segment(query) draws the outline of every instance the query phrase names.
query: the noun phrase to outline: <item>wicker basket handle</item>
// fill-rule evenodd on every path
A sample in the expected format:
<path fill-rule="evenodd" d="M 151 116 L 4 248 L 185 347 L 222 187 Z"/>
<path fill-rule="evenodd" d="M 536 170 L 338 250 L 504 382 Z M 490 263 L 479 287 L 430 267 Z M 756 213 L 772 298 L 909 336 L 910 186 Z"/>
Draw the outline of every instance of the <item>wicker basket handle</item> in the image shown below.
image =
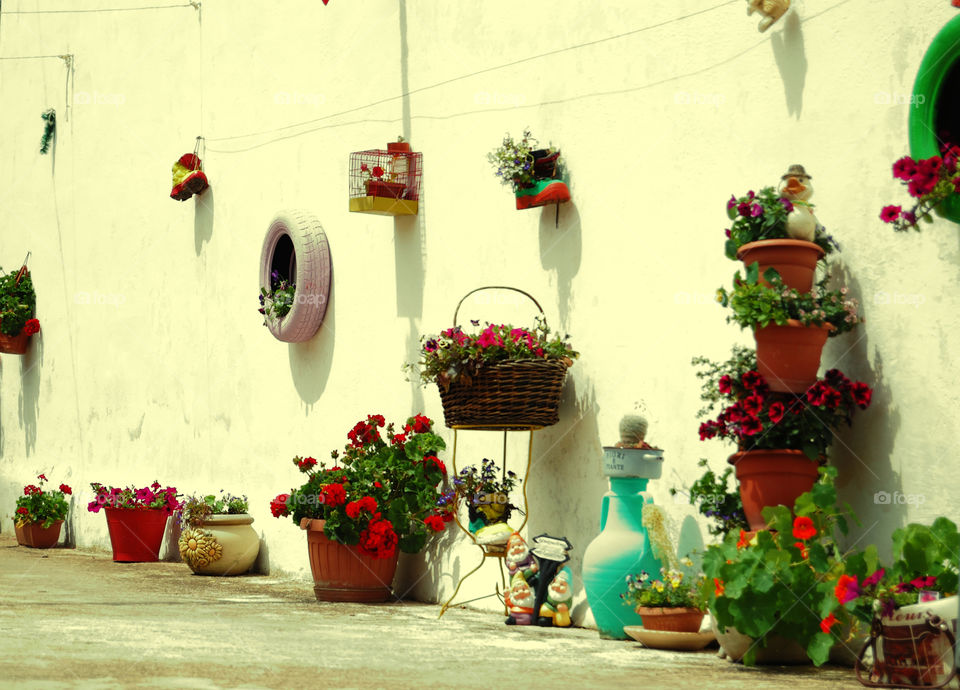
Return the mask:
<path fill-rule="evenodd" d="M 454 313 L 453 322 L 454 327 L 456 327 L 459 310 L 465 300 L 471 295 L 481 290 L 496 289 L 500 289 L 509 290 L 520 293 L 530 299 L 538 309 L 541 315 L 545 317 L 545 313 L 537 300 L 528 293 L 518 288 L 507 286 L 483 286 L 472 290 L 462 297 L 458 303 Z"/>

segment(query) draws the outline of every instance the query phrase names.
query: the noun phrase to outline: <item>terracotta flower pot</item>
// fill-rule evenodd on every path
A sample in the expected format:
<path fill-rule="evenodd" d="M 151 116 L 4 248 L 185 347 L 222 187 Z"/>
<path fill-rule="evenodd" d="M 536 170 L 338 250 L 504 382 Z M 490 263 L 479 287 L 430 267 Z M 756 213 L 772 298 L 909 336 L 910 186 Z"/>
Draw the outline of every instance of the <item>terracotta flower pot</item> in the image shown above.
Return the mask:
<path fill-rule="evenodd" d="M 26 334 L 24 328 L 18 335 L 10 336 L 0 333 L 0 353 L 13 354 L 21 355 L 26 353 L 29 346 L 30 336 Z"/>
<path fill-rule="evenodd" d="M 636 613 L 641 616 L 643 627 L 648 630 L 695 633 L 699 632 L 704 616 L 704 612 L 694 608 L 679 607 L 669 608 L 636 606 Z"/>
<path fill-rule="evenodd" d="M 759 273 L 762 283 L 767 284 L 762 279 L 764 272 L 770 267 L 778 271 L 785 285 L 795 289 L 802 293 L 809 293 L 812 289 L 816 265 L 824 255 L 824 250 L 814 243 L 800 240 L 786 239 L 772 239 L 748 243 L 741 246 L 736 255 L 747 266 L 755 262 L 759 263 Z"/>
<path fill-rule="evenodd" d="M 323 531 L 325 521 L 304 518 L 299 526 L 307 532 L 308 550 L 312 574 L 315 583 L 314 590 L 317 601 L 385 602 L 391 595 L 391 586 L 397 567 L 399 552 L 392 557 L 383 559 L 375 559 L 365 554 L 356 546 L 350 546 L 328 539 Z"/>
<path fill-rule="evenodd" d="M 56 520 L 49 527 L 44 528 L 41 523 L 29 523 L 25 524 L 21 527 L 15 523 L 15 532 L 18 544 L 21 545 L 34 548 L 50 548 L 55 546 L 59 539 L 62 524 L 64 520 Z"/>
<path fill-rule="evenodd" d="M 782 392 L 803 393 L 816 381 L 823 347 L 833 326 L 827 323 L 822 326 L 805 326 L 799 321 L 791 319 L 783 326 L 773 324 L 754 330 L 756 344 L 757 370 L 765 379 L 772 391 Z"/>
<path fill-rule="evenodd" d="M 179 551 L 182 559 L 194 573 L 205 575 L 240 575 L 246 573 L 252 566 L 258 556 L 260 545 L 259 537 L 252 527 L 253 517 L 248 514 L 225 514 L 208 516 L 201 526 L 183 531 L 178 541 Z"/>
<path fill-rule="evenodd" d="M 751 530 L 765 530 L 767 526 L 762 514 L 762 509 L 767 506 L 785 505 L 792 510 L 795 500 L 800 494 L 811 490 L 818 476 L 819 463 L 808 458 L 801 450 L 754 450 L 735 453 L 727 461 L 734 466 L 745 514 Z"/>
<path fill-rule="evenodd" d="M 159 560 L 159 554 L 168 517 L 168 513 L 162 509 L 149 509 L 143 510 L 115 508 L 104 508 L 113 551 L 113 560 L 119 562 L 155 562 Z"/>

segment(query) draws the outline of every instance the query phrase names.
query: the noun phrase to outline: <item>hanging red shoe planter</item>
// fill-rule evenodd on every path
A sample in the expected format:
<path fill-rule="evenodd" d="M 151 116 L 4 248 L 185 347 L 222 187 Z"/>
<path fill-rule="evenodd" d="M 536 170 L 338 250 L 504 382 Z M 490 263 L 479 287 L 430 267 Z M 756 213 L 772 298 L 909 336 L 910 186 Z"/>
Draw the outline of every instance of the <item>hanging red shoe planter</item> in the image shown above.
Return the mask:
<path fill-rule="evenodd" d="M 194 152 L 190 154 L 183 154 L 172 167 L 173 177 L 173 187 L 170 195 L 174 200 L 184 201 L 195 195 L 201 194 L 209 185 L 207 178 L 202 169 L 202 162 L 198 154 L 202 137 L 198 136 Z"/>
<path fill-rule="evenodd" d="M 496 169 L 496 175 L 502 183 L 512 185 L 516 200 L 516 209 L 521 210 L 553 204 L 560 204 L 571 200 L 568 186 L 562 180 L 562 167 L 559 150 L 552 147 L 541 149 L 534 148 L 539 144 L 528 128 L 520 140 L 514 140 L 510 134 L 505 135 L 501 145 L 486 155 L 488 160 Z"/>
<path fill-rule="evenodd" d="M 349 211 L 382 215 L 414 215 L 418 213 L 422 165 L 422 154 L 411 150 L 411 146 L 400 137 L 397 143 L 387 143 L 387 150 L 370 150 L 351 153 L 349 161 Z"/>

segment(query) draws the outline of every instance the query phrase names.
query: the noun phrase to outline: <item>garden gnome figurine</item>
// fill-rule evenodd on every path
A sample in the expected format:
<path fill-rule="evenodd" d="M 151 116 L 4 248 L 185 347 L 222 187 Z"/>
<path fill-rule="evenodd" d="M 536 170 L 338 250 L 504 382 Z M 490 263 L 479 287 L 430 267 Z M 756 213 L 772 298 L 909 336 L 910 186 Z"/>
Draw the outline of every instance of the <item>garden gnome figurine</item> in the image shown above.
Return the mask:
<path fill-rule="evenodd" d="M 560 567 L 570 558 L 568 553 L 572 546 L 565 537 L 557 538 L 542 534 L 533 538 L 534 545 L 532 552 L 538 565 L 538 571 L 536 587 L 536 600 L 533 609 L 538 612 L 538 616 L 543 616 L 542 607 L 548 598 L 550 588 Z M 537 620 L 538 625 L 550 625 L 552 616 Z"/>
<path fill-rule="evenodd" d="M 818 222 L 812 211 L 812 205 L 809 200 L 813 193 L 811 178 L 805 171 L 802 165 L 796 164 L 790 166 L 786 174 L 782 175 L 780 189 L 784 197 L 790 201 L 793 206 L 793 210 L 789 212 L 786 221 L 786 233 L 792 239 L 813 242 Z"/>
<path fill-rule="evenodd" d="M 510 614 L 504 622 L 508 625 L 530 625 L 533 621 L 533 615 L 535 600 L 534 594 L 521 572 L 513 574 L 507 602 Z"/>
<path fill-rule="evenodd" d="M 505 558 L 505 562 L 512 581 L 514 576 L 518 573 L 522 574 L 524 578 L 528 583 L 532 582 L 539 570 L 539 565 L 523 539 L 518 532 L 514 532 L 507 543 L 507 552 Z"/>
<path fill-rule="evenodd" d="M 569 567 L 564 567 L 557 574 L 550 583 L 547 593 L 546 601 L 540 606 L 538 616 L 538 625 L 545 626 L 567 627 L 571 625 L 570 609 L 572 602 L 571 572 Z"/>
<path fill-rule="evenodd" d="M 756 11 L 760 12 L 764 16 L 757 28 L 760 32 L 764 32 L 784 14 L 790 8 L 790 0 L 747 0 L 748 5 L 747 14 L 751 15 Z"/>

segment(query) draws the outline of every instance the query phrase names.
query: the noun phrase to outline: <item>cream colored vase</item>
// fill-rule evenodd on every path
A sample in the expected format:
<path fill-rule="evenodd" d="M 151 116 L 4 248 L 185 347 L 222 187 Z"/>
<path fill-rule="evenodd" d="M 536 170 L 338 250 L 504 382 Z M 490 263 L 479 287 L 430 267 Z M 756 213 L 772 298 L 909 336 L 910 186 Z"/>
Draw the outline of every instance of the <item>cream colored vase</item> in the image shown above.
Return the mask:
<path fill-rule="evenodd" d="M 178 542 L 181 557 L 194 573 L 208 575 L 239 575 L 248 571 L 255 561 L 259 552 L 260 543 L 258 535 L 252 527 L 253 517 L 247 514 L 214 515 L 207 518 L 201 527 L 187 529 L 182 532 Z"/>

